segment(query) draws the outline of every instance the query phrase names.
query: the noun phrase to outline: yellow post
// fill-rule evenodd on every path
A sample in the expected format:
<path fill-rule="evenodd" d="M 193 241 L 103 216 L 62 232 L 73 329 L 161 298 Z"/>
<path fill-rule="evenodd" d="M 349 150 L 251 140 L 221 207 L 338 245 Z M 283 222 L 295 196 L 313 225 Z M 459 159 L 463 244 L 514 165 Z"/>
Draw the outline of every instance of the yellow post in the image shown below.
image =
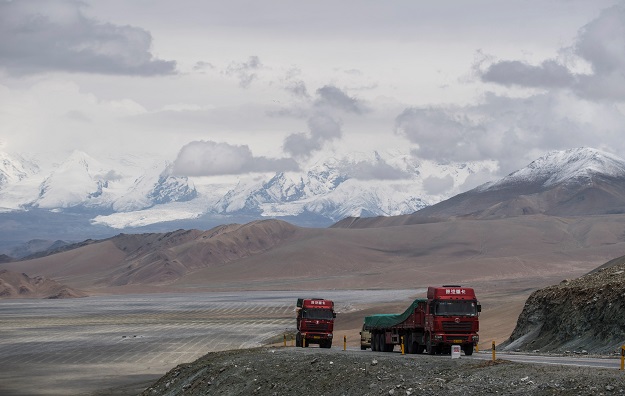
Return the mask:
<path fill-rule="evenodd" d="M 295 338 L 292 334 L 291 339 L 291 346 L 294 346 Z"/>
<path fill-rule="evenodd" d="M 475 352 L 479 352 L 479 343 L 476 343 L 475 346 Z"/>
<path fill-rule="evenodd" d="M 283 337 L 284 346 L 285 348 L 287 343 L 286 338 L 286 332 Z"/>
<path fill-rule="evenodd" d="M 401 336 L 401 354 L 404 355 L 405 353 L 404 336 Z"/>
<path fill-rule="evenodd" d="M 304 334 L 302 338 L 302 347 L 306 347 L 306 335 Z"/>
<path fill-rule="evenodd" d="M 624 344 L 621 348 L 621 359 L 620 370 L 624 370 L 625 366 L 625 346 Z"/>
<path fill-rule="evenodd" d="M 495 361 L 496 359 L 496 348 L 495 341 L 492 341 L 492 361 Z"/>
<path fill-rule="evenodd" d="M 344 347 L 343 349 L 345 352 L 346 348 L 346 335 L 344 335 Z"/>

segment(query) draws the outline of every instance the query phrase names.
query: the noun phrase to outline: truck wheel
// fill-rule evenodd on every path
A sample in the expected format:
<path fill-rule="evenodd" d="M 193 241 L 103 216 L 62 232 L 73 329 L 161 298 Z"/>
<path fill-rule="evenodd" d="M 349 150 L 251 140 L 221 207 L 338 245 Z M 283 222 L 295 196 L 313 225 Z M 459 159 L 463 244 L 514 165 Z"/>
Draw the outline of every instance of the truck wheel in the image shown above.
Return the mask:
<path fill-rule="evenodd" d="M 417 342 L 416 347 L 416 353 L 418 354 L 422 354 L 424 352 L 425 348 L 425 346 L 421 344 L 418 344 Z"/>
<path fill-rule="evenodd" d="M 301 336 L 298 332 L 296 335 L 296 347 L 301 347 L 302 345 L 302 341 Z"/>
<path fill-rule="evenodd" d="M 383 352 L 383 343 L 381 342 L 382 340 L 382 335 L 380 334 L 376 334 L 376 351 L 379 352 Z"/>
<path fill-rule="evenodd" d="M 474 349 L 474 345 L 472 344 L 468 344 L 464 346 L 464 352 L 466 356 L 471 356 L 473 353 Z"/>
<path fill-rule="evenodd" d="M 365 350 L 368 348 L 364 345 L 362 345 L 360 346 L 361 350 Z"/>
<path fill-rule="evenodd" d="M 384 334 L 382 334 L 381 337 L 381 343 L 383 347 L 383 352 L 391 352 L 393 348 L 393 344 L 387 344 L 386 342 L 386 338 Z"/>

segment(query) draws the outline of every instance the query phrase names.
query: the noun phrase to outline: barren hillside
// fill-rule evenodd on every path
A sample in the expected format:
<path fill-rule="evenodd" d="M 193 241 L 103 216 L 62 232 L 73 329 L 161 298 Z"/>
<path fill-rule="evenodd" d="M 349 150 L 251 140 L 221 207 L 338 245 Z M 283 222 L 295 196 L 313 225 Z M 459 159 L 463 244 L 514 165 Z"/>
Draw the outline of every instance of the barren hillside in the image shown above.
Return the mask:
<path fill-rule="evenodd" d="M 514 350 L 533 350 L 567 352 L 576 352 L 583 351 L 601 353 L 619 353 L 621 345 L 625 344 L 625 330 L 622 324 L 622 319 L 625 315 L 625 256 L 607 263 L 591 273 L 573 280 L 564 280 L 558 284 L 534 292 L 528 299 L 519 318 L 515 329 L 504 348 Z"/>

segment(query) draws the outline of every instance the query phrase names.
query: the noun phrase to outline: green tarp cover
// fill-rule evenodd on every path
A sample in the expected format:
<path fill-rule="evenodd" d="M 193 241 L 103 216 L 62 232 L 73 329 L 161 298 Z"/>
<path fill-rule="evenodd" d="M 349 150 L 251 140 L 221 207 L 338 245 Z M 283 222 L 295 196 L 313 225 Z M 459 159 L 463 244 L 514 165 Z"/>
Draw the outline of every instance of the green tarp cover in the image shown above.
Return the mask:
<path fill-rule="evenodd" d="M 375 328 L 390 327 L 401 323 L 407 319 L 414 311 L 417 306 L 421 302 L 427 302 L 427 299 L 422 298 L 414 300 L 412 304 L 401 314 L 378 314 L 374 315 L 366 316 L 364 320 L 365 328 Z"/>

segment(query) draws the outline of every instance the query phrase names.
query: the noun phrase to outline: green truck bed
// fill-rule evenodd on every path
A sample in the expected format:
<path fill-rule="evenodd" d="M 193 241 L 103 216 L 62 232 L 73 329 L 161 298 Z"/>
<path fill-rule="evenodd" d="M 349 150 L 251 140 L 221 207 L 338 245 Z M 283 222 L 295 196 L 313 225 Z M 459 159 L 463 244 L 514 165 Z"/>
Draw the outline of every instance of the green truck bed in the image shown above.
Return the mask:
<path fill-rule="evenodd" d="M 429 300 L 421 298 L 413 301 L 413 302 L 403 313 L 399 314 L 378 314 L 374 315 L 366 316 L 364 320 L 365 329 L 376 328 L 385 328 L 397 325 L 403 322 L 412 314 L 419 303 L 426 302 Z"/>

